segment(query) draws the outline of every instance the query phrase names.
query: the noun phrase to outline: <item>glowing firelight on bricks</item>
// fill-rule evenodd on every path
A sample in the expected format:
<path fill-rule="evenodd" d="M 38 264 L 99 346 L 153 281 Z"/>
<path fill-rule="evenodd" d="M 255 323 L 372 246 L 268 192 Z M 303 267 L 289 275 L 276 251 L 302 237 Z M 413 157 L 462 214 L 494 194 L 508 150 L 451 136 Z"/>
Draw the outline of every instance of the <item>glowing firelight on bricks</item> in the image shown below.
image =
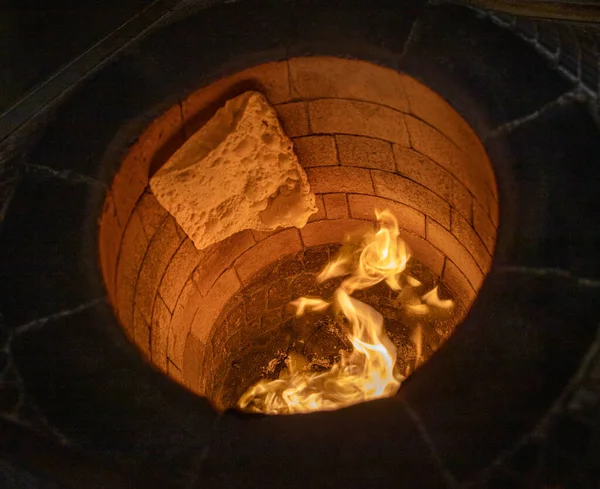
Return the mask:
<path fill-rule="evenodd" d="M 352 346 L 352 351 L 342 351 L 340 360 L 325 372 L 315 372 L 308 369 L 306 361 L 298 354 L 290 355 L 278 379 L 263 379 L 252 386 L 238 399 L 238 407 L 243 410 L 268 414 L 289 414 L 338 409 L 346 406 L 395 394 L 405 378 L 395 367 L 397 355 L 397 350 L 385 331 L 383 316 L 372 307 L 352 297 L 353 292 L 384 282 L 394 291 L 399 291 L 402 287 L 400 278 L 405 270 L 410 254 L 405 242 L 400 238 L 397 220 L 389 210 L 376 211 L 377 231 L 365 233 L 361 247 L 355 252 L 343 249 L 339 255 L 327 264 L 316 279 L 321 283 L 336 277 L 346 276 L 329 301 L 313 297 L 301 297 L 292 302 L 298 316 L 313 312 L 321 312 L 331 307 L 346 319 L 348 325 L 346 335 Z M 419 315 L 427 314 L 432 308 L 449 309 L 453 307 L 453 301 L 439 299 L 436 287 L 421 297 L 418 303 L 408 305 L 408 309 Z M 413 340 L 420 348 L 422 329 L 417 327 L 413 333 Z M 403 278 L 406 286 L 421 285 L 416 279 L 407 275 Z M 421 354 L 418 350 L 417 363 Z"/>

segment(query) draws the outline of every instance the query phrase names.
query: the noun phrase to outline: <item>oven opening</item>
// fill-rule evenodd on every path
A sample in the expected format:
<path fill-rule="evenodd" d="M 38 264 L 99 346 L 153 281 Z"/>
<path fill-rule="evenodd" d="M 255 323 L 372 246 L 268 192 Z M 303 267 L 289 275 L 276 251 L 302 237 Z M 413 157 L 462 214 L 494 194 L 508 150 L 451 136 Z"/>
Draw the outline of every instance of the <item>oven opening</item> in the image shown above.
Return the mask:
<path fill-rule="evenodd" d="M 100 222 L 100 261 L 110 300 L 125 332 L 148 362 L 222 410 L 233 408 L 269 414 L 286 414 L 334 409 L 395 394 L 405 379 L 436 352 L 466 315 L 491 265 L 499 214 L 495 176 L 482 144 L 467 123 L 440 96 L 410 76 L 363 61 L 326 57 L 302 57 L 255 66 L 198 89 L 152 122 L 127 153 L 113 181 Z"/>

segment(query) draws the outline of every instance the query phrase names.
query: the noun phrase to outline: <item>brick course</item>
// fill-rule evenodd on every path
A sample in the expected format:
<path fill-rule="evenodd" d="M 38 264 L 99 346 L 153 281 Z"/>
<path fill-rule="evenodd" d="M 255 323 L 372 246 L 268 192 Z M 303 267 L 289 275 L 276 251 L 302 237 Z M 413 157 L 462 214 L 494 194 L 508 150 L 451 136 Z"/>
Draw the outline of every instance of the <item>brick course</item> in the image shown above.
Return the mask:
<path fill-rule="evenodd" d="M 465 310 L 468 310 L 476 296 L 476 292 L 467 277 L 462 273 L 460 268 L 449 259 L 446 259 L 443 275 L 443 279 L 449 288 L 455 292 L 457 298 L 462 304 Z"/>
<path fill-rule="evenodd" d="M 476 201 L 460 181 L 453 177 L 450 177 L 452 185 L 451 205 L 456 210 L 471 224 L 473 219 L 472 212 L 473 205 Z"/>
<path fill-rule="evenodd" d="M 152 309 L 154 305 L 154 300 L 157 294 L 161 280 L 172 258 L 182 241 L 175 227 L 175 223 L 173 218 L 169 216 L 156 233 L 151 240 L 140 268 L 140 271 L 136 285 L 135 296 L 135 304 L 146 320 L 149 322 L 152 316 Z"/>
<path fill-rule="evenodd" d="M 377 169 L 394 172 L 395 168 L 394 156 L 392 150 L 392 144 L 387 141 L 359 136 L 337 135 L 336 140 L 341 165 Z"/>
<path fill-rule="evenodd" d="M 144 232 L 141 221 L 137 213 L 134 212 L 123 235 L 122 243 L 117 263 L 115 295 L 114 300 L 119 318 L 123 326 L 127 329 L 132 328 L 133 308 L 133 304 L 137 280 L 142 262 L 146 253 L 148 246 L 148 241 Z"/>
<path fill-rule="evenodd" d="M 192 333 L 201 341 L 206 342 L 212 325 L 214 321 L 230 299 L 241 286 L 241 283 L 233 269 L 229 269 L 222 274 L 206 295 L 199 303 L 199 308 L 192 324 Z"/>
<path fill-rule="evenodd" d="M 156 298 L 151 327 L 151 356 L 153 364 L 161 370 L 167 372 L 168 339 L 172 318 L 171 313 L 160 295 Z"/>
<path fill-rule="evenodd" d="M 401 176 L 392 173 L 373 170 L 372 173 L 375 190 L 376 195 L 396 201 L 412 207 L 429 216 L 447 228 L 450 228 L 450 208 L 449 204 L 436 194 L 423 186 Z"/>
<path fill-rule="evenodd" d="M 473 204 L 473 223 L 476 231 L 483 241 L 487 249 L 491 253 L 493 253 L 495 247 L 496 237 L 496 229 L 491 219 L 479 203 L 475 202 Z"/>
<path fill-rule="evenodd" d="M 445 256 L 442 252 L 425 239 L 412 233 L 401 231 L 400 236 L 406 243 L 408 246 L 412 256 L 414 257 L 433 272 L 436 276 L 440 277 L 443 271 Z"/>
<path fill-rule="evenodd" d="M 148 323 L 137 307 L 134 307 L 133 320 L 133 326 L 134 334 L 133 336 L 135 343 L 141 351 L 145 358 L 151 358 L 150 345 L 150 327 Z"/>
<path fill-rule="evenodd" d="M 317 208 L 317 212 L 313 214 L 309 217 L 308 222 L 311 222 L 319 220 L 326 219 L 327 218 L 325 205 L 324 202 L 324 198 L 322 194 L 315 194 L 315 204 Z"/>
<path fill-rule="evenodd" d="M 475 290 L 479 289 L 483 280 L 484 275 L 477 263 L 467 249 L 455 236 L 431 219 L 427 219 L 426 224 L 426 239 L 455 263 L 467 278 L 470 283 Z"/>
<path fill-rule="evenodd" d="M 136 206 L 139 215 L 142 222 L 142 226 L 147 238 L 151 239 L 156 232 L 160 227 L 167 216 L 169 215 L 167 210 L 162 206 L 151 192 L 147 191 L 141 196 L 139 201 Z"/>
<path fill-rule="evenodd" d="M 358 219 L 375 220 L 375 210 L 381 211 L 388 208 L 396 217 L 400 227 L 422 237 L 425 237 L 425 215 L 413 208 L 391 200 L 374 196 L 350 194 L 348 197 L 350 208 L 352 218 Z"/>
<path fill-rule="evenodd" d="M 254 238 L 250 230 L 244 230 L 204 250 L 204 256 L 198 266 L 193 273 L 193 279 L 202 296 L 206 296 L 209 292 L 218 278 L 234 261 L 255 244 Z"/>
<path fill-rule="evenodd" d="M 448 202 L 451 202 L 452 188 L 452 175 L 434 161 L 410 148 L 394 144 L 393 149 L 396 171 L 400 174 L 426 187 L 441 197 Z"/>
<path fill-rule="evenodd" d="M 307 135 L 311 133 L 310 129 L 306 102 L 293 102 L 291 103 L 283 104 L 276 107 L 277 114 L 282 127 L 287 135 L 291 138 L 303 136 Z"/>
<path fill-rule="evenodd" d="M 467 123 L 463 119 L 443 98 L 427 87 L 409 76 L 401 75 L 401 81 L 410 106 L 410 113 L 415 115 L 437 129 L 458 146 L 471 149 L 479 140 Z"/>
<path fill-rule="evenodd" d="M 294 148 L 299 160 L 300 164 L 305 168 L 317 166 L 334 166 L 339 164 L 336 145 L 335 137 L 328 135 L 318 135 L 316 136 L 309 136 L 293 138 Z"/>
<path fill-rule="evenodd" d="M 403 114 L 387 107 L 366 102 L 336 99 L 323 99 L 309 102 L 309 110 L 310 126 L 313 133 L 334 134 L 344 134 L 364 136 L 382 139 L 391 142 L 408 145 L 409 139 Z"/>
<path fill-rule="evenodd" d="M 321 167 L 319 168 L 310 168 L 306 170 L 311 189 L 314 193 L 328 193 L 351 192 L 369 194 L 374 194 L 374 189 L 369 170 L 360 168 L 336 167 Z"/>
<path fill-rule="evenodd" d="M 159 292 L 169 310 L 173 311 L 180 293 L 185 283 L 204 255 L 203 251 L 198 251 L 190 239 L 186 237 L 172 257 L 168 265 L 160 283 Z"/>
<path fill-rule="evenodd" d="M 248 283 L 252 276 L 259 271 L 282 256 L 295 253 L 302 249 L 302 243 L 298 231 L 294 227 L 280 232 L 258 243 L 244 253 L 235 261 L 234 266 L 241 280 L 244 284 Z M 316 224 L 315 222 L 307 225 L 308 226 Z"/>
<path fill-rule="evenodd" d="M 178 105 L 168 110 L 161 116 L 153 121 L 148 128 L 138 139 L 130 149 L 112 183 L 112 189 L 115 199 L 117 214 L 121 225 L 125 227 L 137 202 L 148 186 L 148 174 L 152 163 L 159 163 L 156 158 L 159 156 L 164 159 L 163 164 L 171 153 L 184 143 L 183 123 L 179 106 Z"/>
<path fill-rule="evenodd" d="M 171 320 L 168 334 L 167 347 L 167 351 L 168 359 L 182 369 L 183 352 L 187 336 L 191 329 L 192 323 L 198 311 L 201 298 L 199 292 L 192 281 L 190 280 L 185 285 L 180 296 Z"/>
<path fill-rule="evenodd" d="M 201 368 L 203 363 L 205 349 L 205 345 L 191 333 L 189 333 L 185 343 L 182 372 L 185 385 L 194 392 L 198 393 L 202 393 L 202 387 L 201 382 L 202 372 Z"/>
<path fill-rule="evenodd" d="M 195 125 L 203 124 L 205 118 L 209 118 L 211 114 L 205 112 L 214 112 L 219 106 L 215 107 L 215 100 L 222 105 L 227 99 L 249 90 L 257 90 L 264 94 L 271 104 L 279 104 L 291 101 L 289 84 L 288 63 L 284 61 L 261 64 L 244 70 L 227 77 L 222 78 L 188 95 L 181 103 L 181 110 L 186 125 L 187 137 L 199 128 Z"/>
<path fill-rule="evenodd" d="M 451 230 L 453 234 L 469 252 L 473 257 L 481 270 L 485 273 L 490 269 L 492 258 L 480 236 L 476 232 L 470 224 L 459 214 L 454 212 L 452 216 L 452 221 Z"/>
<path fill-rule="evenodd" d="M 343 243 L 348 236 L 360 236 L 367 230 L 372 229 L 373 225 L 369 221 L 353 219 L 339 219 L 331 220 L 319 221 L 307 224 L 301 231 L 302 238 L 305 246 L 310 247 L 326 244 Z"/>
<path fill-rule="evenodd" d="M 323 198 L 326 214 L 327 219 L 343 219 L 349 217 L 349 212 L 347 199 L 346 194 L 342 193 L 325 194 Z"/>
<path fill-rule="evenodd" d="M 373 102 L 391 107 L 404 112 L 408 111 L 408 103 L 399 74 L 393 70 L 370 64 L 361 61 L 328 57 L 302 57 L 289 60 L 292 97 L 296 99 L 343 98 Z"/>

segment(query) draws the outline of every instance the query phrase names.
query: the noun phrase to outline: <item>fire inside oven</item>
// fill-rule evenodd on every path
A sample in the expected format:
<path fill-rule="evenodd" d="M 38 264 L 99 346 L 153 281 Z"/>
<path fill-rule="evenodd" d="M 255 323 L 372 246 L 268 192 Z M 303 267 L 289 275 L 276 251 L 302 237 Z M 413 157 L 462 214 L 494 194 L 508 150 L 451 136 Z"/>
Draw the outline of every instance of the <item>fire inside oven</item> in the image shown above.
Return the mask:
<path fill-rule="evenodd" d="M 235 407 L 254 412 L 281 414 L 333 409 L 394 394 L 405 379 L 441 346 L 468 311 L 491 264 L 498 223 L 498 204 L 495 177 L 483 146 L 467 123 L 443 99 L 412 77 L 362 61 L 325 57 L 307 57 L 259 65 L 199 89 L 151 123 L 125 156 L 106 200 L 100 224 L 100 260 L 111 303 L 127 335 L 149 362 L 222 410 Z M 265 180 L 274 179 L 278 172 L 291 177 L 257 209 L 247 204 Z M 248 131 L 258 131 L 253 152 L 242 144 L 223 149 L 224 142 L 247 121 Z M 265 148 L 278 138 L 292 143 L 284 148 L 285 160 L 276 158 Z M 194 173 L 194 164 L 215 154 L 210 168 Z M 266 127 L 252 125 L 258 113 Z M 261 158 L 262 171 L 253 171 L 257 158 Z M 258 105 L 253 115 L 249 107 L 254 99 Z M 296 156 L 300 170 L 292 170 Z M 256 225 L 269 219 L 267 227 Z"/>

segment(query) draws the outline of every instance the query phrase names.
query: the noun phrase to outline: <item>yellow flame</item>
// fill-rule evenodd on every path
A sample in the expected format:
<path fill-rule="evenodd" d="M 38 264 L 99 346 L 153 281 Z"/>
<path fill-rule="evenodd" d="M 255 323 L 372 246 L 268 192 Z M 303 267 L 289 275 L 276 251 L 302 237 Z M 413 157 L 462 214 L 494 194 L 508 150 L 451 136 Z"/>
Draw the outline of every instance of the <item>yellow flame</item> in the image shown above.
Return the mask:
<path fill-rule="evenodd" d="M 446 299 L 448 300 L 442 300 L 439 298 L 438 287 L 438 285 L 421 297 L 422 299 L 428 305 L 442 309 L 448 309 L 452 308 L 454 304 L 452 300 Z"/>
<path fill-rule="evenodd" d="M 306 311 L 314 311 L 318 312 L 323 311 L 329 307 L 329 302 L 323 300 L 319 298 L 305 297 L 301 297 L 289 303 L 297 308 L 296 313 L 297 316 L 301 316 L 305 314 Z"/>
<path fill-rule="evenodd" d="M 335 292 L 331 302 L 348 321 L 349 325 L 347 336 L 353 347 L 350 352 L 342 351 L 340 360 L 328 371 L 320 373 L 309 370 L 307 362 L 297 355 L 290 355 L 278 380 L 261 380 L 246 391 L 238 401 L 238 407 L 245 410 L 270 414 L 287 414 L 336 409 L 372 399 L 393 395 L 404 379 L 403 375 L 394 370 L 397 350 L 385 332 L 383 316 L 370 306 L 351 297 L 352 293 L 384 281 L 394 290 L 400 290 L 399 276 L 405 269 L 410 256 L 404 241 L 400 239 L 397 220 L 390 211 L 376 212 L 378 231 L 366 233 L 357 261 L 348 250 L 330 262 L 318 276 L 320 282 L 334 277 L 349 275 Z M 325 310 L 330 304 L 322 299 L 302 297 L 291 303 L 297 307 L 297 314 L 301 315 L 308 311 Z M 420 326 L 413 337 L 417 341 L 419 358 L 421 353 L 421 331 Z"/>
<path fill-rule="evenodd" d="M 407 306 L 409 310 L 415 314 L 420 315 L 426 315 L 429 311 L 429 307 L 425 304 L 413 304 L 415 305 L 411 305 Z"/>
<path fill-rule="evenodd" d="M 411 339 L 415 345 L 416 349 L 415 369 L 419 365 L 421 360 L 422 354 L 422 327 L 419 323 L 416 328 L 412 331 Z"/>
<path fill-rule="evenodd" d="M 413 277 L 409 275 L 408 275 L 405 277 L 408 284 L 409 285 L 412 287 L 418 287 L 423 284 L 420 281 Z"/>
<path fill-rule="evenodd" d="M 316 279 L 317 283 L 321 283 L 332 278 L 346 275 L 350 273 L 350 270 L 347 268 L 350 263 L 349 257 L 341 255 L 335 258 L 325 266 L 323 270 L 317 275 Z"/>

